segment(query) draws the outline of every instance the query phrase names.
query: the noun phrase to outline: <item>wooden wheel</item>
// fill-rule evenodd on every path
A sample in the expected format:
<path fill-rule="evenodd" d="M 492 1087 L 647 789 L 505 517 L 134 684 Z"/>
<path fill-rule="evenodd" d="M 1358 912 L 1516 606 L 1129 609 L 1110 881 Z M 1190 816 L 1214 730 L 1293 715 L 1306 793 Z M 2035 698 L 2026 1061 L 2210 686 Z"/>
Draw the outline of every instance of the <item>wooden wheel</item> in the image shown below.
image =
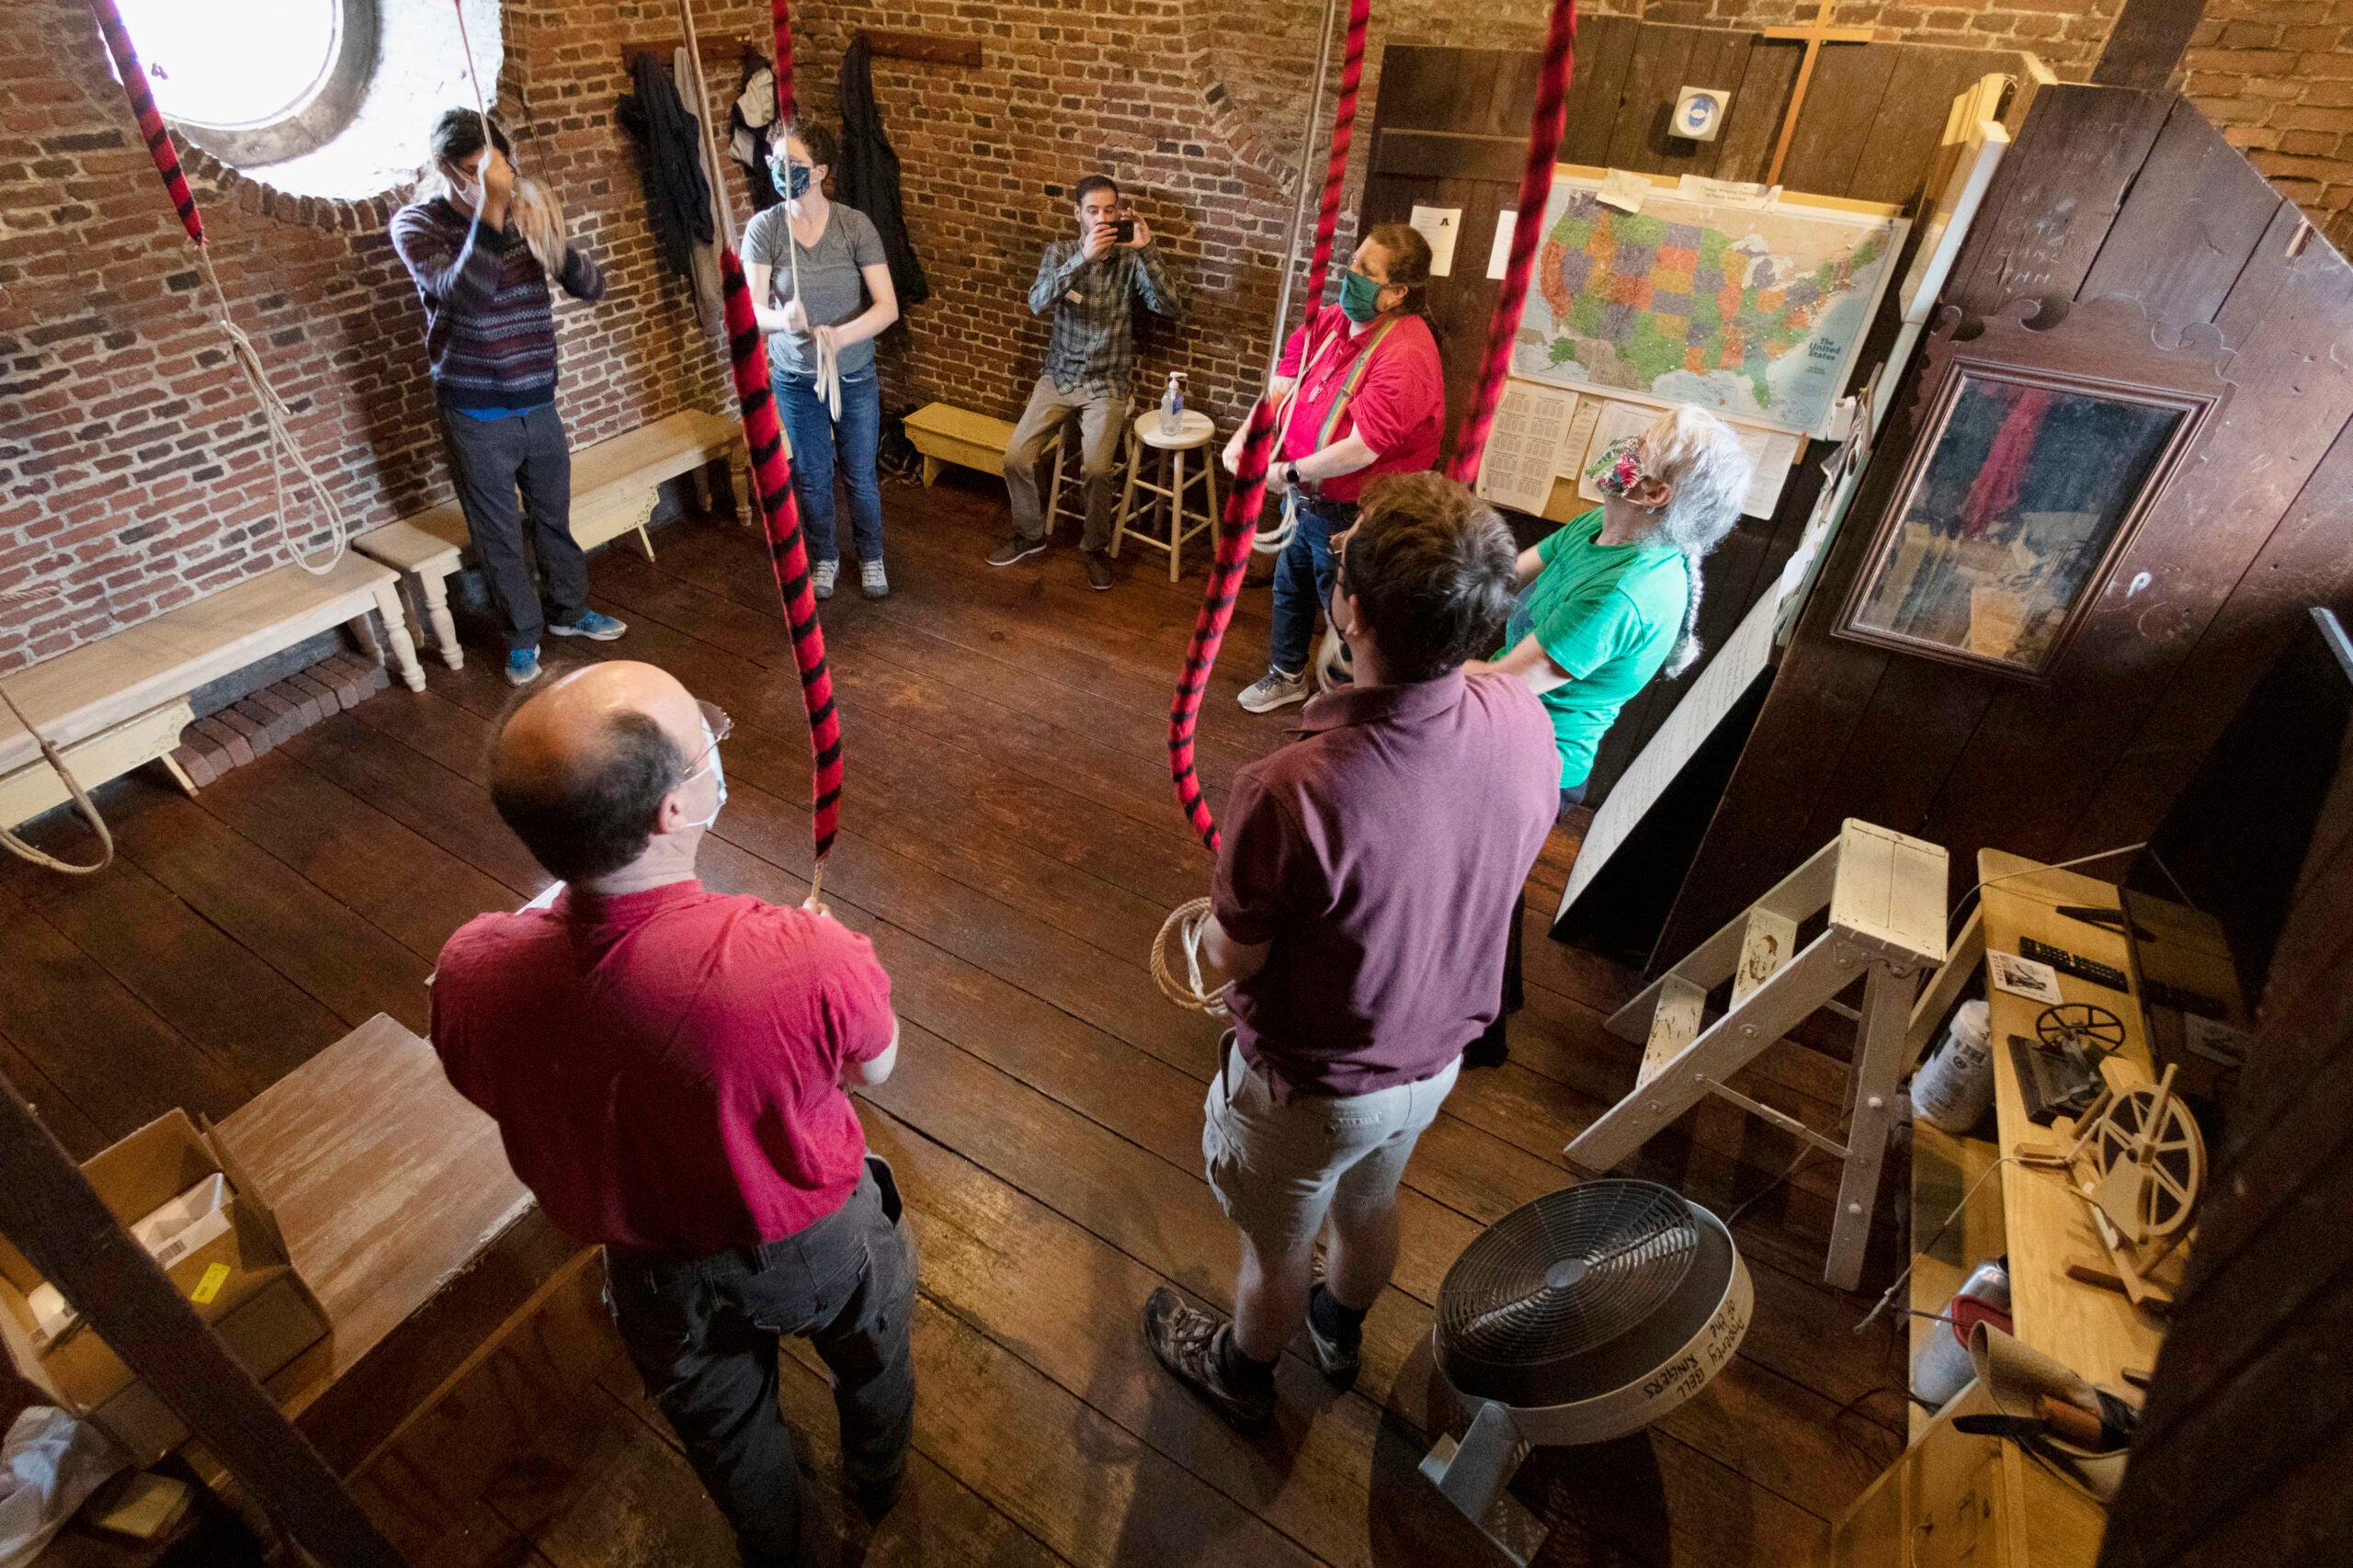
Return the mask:
<path fill-rule="evenodd" d="M 2086 1003 L 2064 1003 L 2046 1007 L 2037 1019 L 2036 1032 L 2042 1043 L 2055 1047 L 2072 1045 L 2096 1058 L 2112 1052 L 2124 1043 L 2125 1032 L 2121 1019 L 2109 1008 Z"/>
<path fill-rule="evenodd" d="M 2137 1209 L 2143 1236 L 2165 1236 L 2183 1226 L 2194 1208 L 2205 1174 L 2206 1152 L 2196 1119 L 2177 1097 L 2165 1096 L 2154 1131 L 2149 1120 L 2161 1097 L 2157 1085 L 2141 1085 L 2119 1092 L 2097 1125 L 2091 1153 L 2103 1181 L 2112 1170 L 2133 1160 L 2145 1132 L 2151 1133 L 2143 1179 L 2138 1184 Z"/>

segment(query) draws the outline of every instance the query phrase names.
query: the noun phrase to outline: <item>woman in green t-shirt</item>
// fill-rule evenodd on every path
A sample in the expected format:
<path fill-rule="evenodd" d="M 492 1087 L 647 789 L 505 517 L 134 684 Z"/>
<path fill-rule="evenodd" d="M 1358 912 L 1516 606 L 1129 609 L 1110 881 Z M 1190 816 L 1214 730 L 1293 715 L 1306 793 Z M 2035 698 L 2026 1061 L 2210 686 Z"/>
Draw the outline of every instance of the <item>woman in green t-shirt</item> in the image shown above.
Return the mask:
<path fill-rule="evenodd" d="M 1493 661 L 1465 665 L 1465 674 L 1502 673 L 1524 681 L 1549 710 L 1560 755 L 1562 810 L 1582 801 L 1598 743 L 1624 704 L 1664 665 L 1672 676 L 1695 665 L 1701 650 L 1695 628 L 1700 596 L 1700 562 L 1737 522 L 1754 463 L 1725 422 L 1697 407 L 1682 404 L 1661 415 L 1638 437 L 1612 442 L 1586 470 L 1605 496 L 1602 507 L 1572 520 L 1518 557 L 1520 596 L 1506 626 L 1504 644 Z M 1506 1056 L 1506 1017 L 1520 1006 L 1520 911 L 1510 926 L 1502 1013 L 1463 1059 L 1468 1066 L 1498 1065 Z"/>

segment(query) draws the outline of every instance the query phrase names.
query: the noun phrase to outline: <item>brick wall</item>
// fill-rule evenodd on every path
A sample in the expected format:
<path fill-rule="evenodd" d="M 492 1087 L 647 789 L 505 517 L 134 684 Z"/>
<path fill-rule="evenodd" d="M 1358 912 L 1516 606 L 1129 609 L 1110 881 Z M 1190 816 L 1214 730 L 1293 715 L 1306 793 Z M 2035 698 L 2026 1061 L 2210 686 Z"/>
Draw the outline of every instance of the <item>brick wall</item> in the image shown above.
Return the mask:
<path fill-rule="evenodd" d="M 2211 0 L 2175 82 L 2287 199 L 2293 199 L 2340 251 L 2353 254 L 2353 0 Z"/>
<path fill-rule="evenodd" d="M 0 8 L 0 51 L 13 65 L 0 105 L 0 590 L 62 584 L 58 596 L 0 601 L 0 671 L 19 666 L 278 563 L 271 484 L 256 409 L 198 301 L 193 255 L 157 181 L 85 7 L 75 0 L 30 0 Z M 449 497 L 422 348 L 423 312 L 384 232 L 397 197 L 358 205 L 284 199 L 197 155 L 188 160 L 222 284 L 285 397 L 304 451 L 357 526 L 372 526 Z M 612 120 L 613 100 L 627 88 L 620 41 L 676 37 L 679 24 L 670 0 L 508 0 L 501 101 L 523 167 L 561 191 L 577 240 L 606 267 L 611 289 L 598 306 L 559 301 L 563 409 L 576 440 L 594 440 L 693 403 L 723 407 L 724 376 L 684 282 L 661 271 L 645 222 L 638 158 Z M 703 0 L 698 26 L 750 31 L 767 17 L 758 0 Z"/>
<path fill-rule="evenodd" d="M 802 99 L 830 119 L 841 51 L 859 26 L 977 35 L 986 54 L 981 69 L 878 59 L 875 89 L 906 171 L 906 211 L 935 293 L 882 347 L 888 401 L 899 408 L 936 397 L 1010 418 L 1036 374 L 1047 332 L 1023 303 L 1042 244 L 1070 231 L 1069 184 L 1097 168 L 1133 187 L 1190 301 L 1181 325 L 1141 318 L 1138 393 L 1149 399 L 1169 368 L 1188 369 L 1197 400 L 1230 422 L 1255 384 L 1277 289 L 1309 43 L 1321 6 L 1289 0 L 805 0 L 797 17 Z M 0 671 L 44 656 L 274 564 L 270 488 L 255 414 L 195 302 L 190 255 L 156 185 L 82 6 L 74 0 L 31 0 L 0 9 L 0 46 L 17 72 L 0 101 L 0 587 L 60 582 L 59 597 L 0 604 Z M 383 234 L 391 199 L 354 206 L 284 200 L 199 157 L 191 160 L 224 281 L 298 415 L 305 448 L 362 527 L 407 513 L 448 495 L 421 350 L 422 311 Z M 578 440 L 595 439 L 690 403 L 724 407 L 724 377 L 683 281 L 662 275 L 643 220 L 638 161 L 610 116 L 625 83 L 620 41 L 676 37 L 672 0 L 509 0 L 502 97 L 525 166 L 560 188 L 580 236 L 612 278 L 602 305 L 559 304 L 566 413 Z M 2088 73 L 2118 0 L 2012 0 L 1950 6 L 1856 0 L 1839 17 L 1926 41 L 2032 47 L 2070 77 Z M 1544 0 L 1383 0 L 1370 45 L 1365 126 L 1385 41 L 1532 48 L 1543 31 Z M 1651 20 L 1754 25 L 1791 19 L 1813 0 L 1650 0 Z M 710 59 L 767 36 L 767 9 L 756 0 L 695 0 Z M 1345 208 L 1355 206 L 1370 139 L 1361 135 Z M 714 92 L 732 97 L 735 73 L 713 69 Z M 1631 10 L 1640 0 L 1597 0 L 1589 9 Z"/>

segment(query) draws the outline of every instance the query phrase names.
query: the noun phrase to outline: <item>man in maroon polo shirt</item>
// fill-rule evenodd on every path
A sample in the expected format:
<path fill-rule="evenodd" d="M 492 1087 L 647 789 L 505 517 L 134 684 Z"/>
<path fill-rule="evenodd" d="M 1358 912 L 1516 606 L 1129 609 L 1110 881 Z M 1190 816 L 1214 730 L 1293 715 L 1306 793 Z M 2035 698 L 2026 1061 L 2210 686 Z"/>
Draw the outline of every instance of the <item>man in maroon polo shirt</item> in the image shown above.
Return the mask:
<path fill-rule="evenodd" d="M 1544 710 L 1522 684 L 1496 677 L 1465 678 L 1462 661 L 1490 645 L 1513 600 L 1515 542 L 1500 517 L 1452 480 L 1419 473 L 1387 478 L 1366 489 L 1356 525 L 1334 542 L 1339 565 L 1328 612 L 1352 650 L 1355 683 L 1308 704 L 1298 741 L 1238 772 L 1231 792 L 1201 952 L 1228 979 L 1234 1028 L 1207 1102 L 1204 1149 L 1211 1187 L 1244 1235 L 1234 1316 L 1230 1324 L 1162 1289 L 1145 1305 L 1145 1335 L 1161 1362 L 1240 1428 L 1262 1426 L 1274 1412 L 1274 1361 L 1304 1316 L 1316 1365 L 1343 1388 L 1355 1379 L 1363 1318 L 1393 1270 L 1398 1243 L 1394 1192 L 1415 1145 L 1451 1088 L 1463 1051 L 1498 1010 L 1506 920 L 1557 812 L 1557 759 Z M 1315 1241 L 1329 1224 L 1324 1281 L 1311 1288 Z"/>
<path fill-rule="evenodd" d="M 567 1236 L 605 1248 L 612 1314 L 647 1387 L 733 1528 L 747 1568 L 801 1563 L 801 1482 L 777 1404 L 779 1337 L 806 1335 L 834 1373 L 845 1469 L 869 1513 L 888 1509 L 904 1474 L 914 1395 L 909 1338 L 915 1274 L 886 1165 L 870 1158 L 845 1084 L 879 1085 L 893 1067 L 898 1036 L 888 980 L 867 942 L 824 913 L 706 892 L 694 874 L 698 848 L 727 794 L 719 749 L 730 722 L 652 665 L 597 664 L 566 677 L 513 711 L 494 743 L 492 790 L 498 811 L 544 868 L 566 884 L 549 907 L 481 915 L 453 934 L 441 953 L 432 997 L 432 1038 L 452 1085 L 495 1120 L 513 1168 Z"/>

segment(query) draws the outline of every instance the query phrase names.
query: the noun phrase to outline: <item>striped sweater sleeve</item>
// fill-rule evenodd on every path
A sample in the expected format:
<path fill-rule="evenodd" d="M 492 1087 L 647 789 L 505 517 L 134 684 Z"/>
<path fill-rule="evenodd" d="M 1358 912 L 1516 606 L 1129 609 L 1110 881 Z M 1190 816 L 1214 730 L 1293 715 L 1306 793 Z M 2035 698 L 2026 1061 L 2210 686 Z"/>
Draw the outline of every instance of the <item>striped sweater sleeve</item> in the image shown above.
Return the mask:
<path fill-rule="evenodd" d="M 494 296 L 504 235 L 493 236 L 478 220 L 467 222 L 461 235 L 436 221 L 424 204 L 415 204 L 396 211 L 390 234 L 396 252 L 426 299 L 438 307 L 470 314 L 484 310 Z"/>

